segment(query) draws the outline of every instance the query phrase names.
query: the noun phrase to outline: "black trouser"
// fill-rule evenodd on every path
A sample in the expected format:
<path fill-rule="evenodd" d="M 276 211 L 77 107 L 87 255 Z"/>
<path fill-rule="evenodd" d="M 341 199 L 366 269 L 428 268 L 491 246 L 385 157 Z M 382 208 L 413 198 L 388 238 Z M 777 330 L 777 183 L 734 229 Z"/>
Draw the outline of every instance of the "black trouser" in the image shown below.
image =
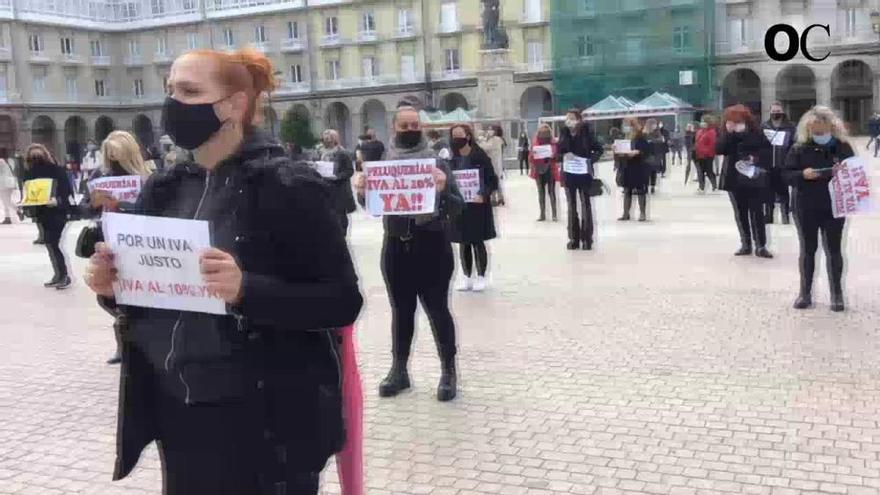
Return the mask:
<path fill-rule="evenodd" d="M 480 276 L 485 276 L 488 264 L 488 253 L 484 242 L 479 242 L 475 243 L 461 243 L 459 248 L 462 265 L 462 269 L 465 276 L 470 277 L 473 271 L 474 257 L 476 257 L 477 274 Z"/>
<path fill-rule="evenodd" d="M 340 210 L 341 211 L 337 211 L 337 216 L 344 235 L 346 237 L 348 233 L 349 219 L 348 213 L 344 211 Z"/>
<path fill-rule="evenodd" d="M 734 208 L 735 218 L 740 234 L 742 246 L 751 247 L 754 239 L 754 245 L 758 248 L 766 247 L 766 235 L 765 218 L 763 213 L 764 197 L 766 190 L 739 188 L 730 193 L 731 202 Z"/>
<path fill-rule="evenodd" d="M 790 190 L 788 186 L 784 184 L 778 184 L 774 189 L 774 193 L 766 205 L 766 215 L 768 223 L 772 223 L 774 218 L 775 205 L 778 200 L 780 204 L 782 215 L 787 217 L 790 213 L 791 201 L 790 194 Z"/>
<path fill-rule="evenodd" d="M 519 159 L 519 168 L 521 175 L 528 171 L 529 167 L 528 161 L 528 157 L 526 156 L 520 156 Z"/>
<path fill-rule="evenodd" d="M 844 265 L 842 250 L 842 241 L 845 224 L 845 218 L 836 219 L 828 211 L 795 211 L 795 218 L 800 240 L 800 251 L 799 266 L 801 278 L 801 294 L 811 294 L 815 267 L 815 257 L 819 242 L 819 233 L 821 229 L 823 237 L 823 245 L 825 252 L 829 284 L 832 294 L 842 294 L 842 277 Z"/>
<path fill-rule="evenodd" d="M 538 188 L 538 198 L 540 210 L 540 218 L 546 218 L 546 201 L 548 192 L 550 197 L 552 217 L 555 219 L 557 218 L 557 207 L 556 184 L 552 170 L 548 170 L 543 174 L 538 175 L 535 180 Z"/>
<path fill-rule="evenodd" d="M 625 188 L 624 191 L 623 218 L 629 218 L 632 205 L 632 199 L 634 195 L 638 197 L 639 210 L 642 217 L 646 216 L 647 200 L 646 188 L 638 187 L 640 188 Z"/>
<path fill-rule="evenodd" d="M 573 242 L 583 242 L 587 244 L 592 244 L 593 238 L 593 223 L 592 206 L 588 192 L 592 181 L 592 177 L 588 177 L 586 181 L 573 184 L 568 180 L 565 187 L 567 196 L 568 214 L 568 232 L 569 240 Z M 580 204 L 582 214 L 579 218 L 578 203 Z"/>
<path fill-rule="evenodd" d="M 667 150 L 660 154 L 660 171 L 661 175 L 665 176 L 667 169 L 668 159 L 667 161 L 668 154 L 668 150 Z"/>
<path fill-rule="evenodd" d="M 68 276 L 68 272 L 65 258 L 60 247 L 64 229 L 66 225 L 67 221 L 63 214 L 53 213 L 52 214 L 43 216 L 38 219 L 38 226 L 40 227 L 54 272 L 54 279 L 57 280 L 63 279 Z"/>
<path fill-rule="evenodd" d="M 395 362 L 406 365 L 410 354 L 415 328 L 415 316 L 417 301 L 421 302 L 430 322 L 438 352 L 443 363 L 453 359 L 456 353 L 455 325 L 449 307 L 449 287 L 454 269 L 454 258 L 451 245 L 444 232 L 417 231 L 409 241 L 394 237 L 385 237 L 382 258 L 382 270 L 392 309 L 392 350 Z"/>
<path fill-rule="evenodd" d="M 683 163 L 683 159 L 682 150 L 679 146 L 679 148 L 674 148 L 672 151 L 673 161 L 674 163 L 677 156 L 677 158 L 679 163 Z"/>
<path fill-rule="evenodd" d="M 706 159 L 696 159 L 699 189 L 700 191 L 705 190 L 705 180 L 708 175 L 713 191 L 717 189 L 717 178 L 713 166 L 714 158 L 710 158 Z"/>

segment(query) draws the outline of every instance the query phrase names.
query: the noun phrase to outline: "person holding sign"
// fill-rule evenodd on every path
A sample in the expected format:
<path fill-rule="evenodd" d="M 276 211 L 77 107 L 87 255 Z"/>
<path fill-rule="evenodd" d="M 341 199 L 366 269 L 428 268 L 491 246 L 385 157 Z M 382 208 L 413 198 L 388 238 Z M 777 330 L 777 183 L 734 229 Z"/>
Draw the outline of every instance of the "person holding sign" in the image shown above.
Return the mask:
<path fill-rule="evenodd" d="M 558 160 L 563 162 L 563 180 L 567 196 L 568 210 L 568 232 L 569 242 L 567 246 L 568 250 L 582 249 L 591 251 L 593 243 L 593 220 L 591 200 L 589 193 L 593 178 L 595 164 L 602 156 L 604 149 L 597 139 L 588 123 L 583 121 L 580 109 L 570 109 L 566 115 L 565 127 L 562 129 L 558 145 Z M 578 212 L 578 202 L 582 212 L 580 218 Z"/>
<path fill-rule="evenodd" d="M 797 129 L 797 142 L 787 154 L 783 177 L 795 190 L 795 220 L 800 240 L 800 293 L 794 304 L 795 309 L 808 309 L 813 305 L 812 288 L 815 265 L 815 255 L 818 248 L 820 230 L 823 235 L 831 298 L 831 310 L 840 312 L 845 309 L 842 282 L 844 263 L 842 243 L 846 218 L 834 218 L 829 184 L 834 176 L 834 169 L 843 161 L 855 155 L 849 143 L 845 125 L 832 109 L 822 106 L 816 106 L 802 116 Z"/>
<path fill-rule="evenodd" d="M 74 192 L 64 168 L 58 165 L 49 150 L 41 144 L 31 144 L 25 152 L 25 200 L 23 204 L 27 205 L 28 197 L 32 195 L 28 187 L 29 181 L 50 181 L 51 185 L 46 196 L 47 202 L 39 201 L 40 205 L 25 207 L 32 209 L 33 215 L 43 235 L 55 276 L 43 286 L 49 288 L 66 289 L 71 283 L 65 258 L 60 245 L 67 222 L 67 218 Z"/>
<path fill-rule="evenodd" d="M 770 175 L 772 193 L 765 206 L 766 223 L 773 224 L 776 201 L 780 203 L 782 224 L 790 224 L 790 196 L 789 187 L 783 178 L 782 171 L 785 165 L 787 155 L 795 140 L 796 130 L 795 125 L 788 120 L 781 104 L 777 102 L 771 105 L 770 114 L 770 119 L 762 125 L 762 129 L 767 139 L 770 143 L 773 150 Z"/>
<path fill-rule="evenodd" d="M 0 208 L 5 216 L 2 224 L 7 225 L 12 223 L 12 216 L 19 212 L 14 206 L 13 194 L 18 187 L 18 183 L 11 160 L 8 155 L 6 148 L 0 148 Z"/>
<path fill-rule="evenodd" d="M 621 168 L 624 197 L 623 214 L 619 221 L 629 221 L 631 212 L 633 195 L 637 195 L 640 214 L 638 220 L 642 222 L 646 221 L 647 195 L 651 172 L 648 158 L 654 153 L 654 149 L 648 142 L 643 133 L 641 124 L 637 118 L 627 118 L 624 127 L 628 131 L 627 136 L 629 143 L 628 149 L 619 151 L 615 150 L 615 158 Z"/>
<path fill-rule="evenodd" d="M 338 218 L 344 232 L 347 232 L 349 223 L 348 215 L 356 210 L 356 206 L 351 187 L 351 181 L 354 171 L 351 155 L 341 146 L 339 134 L 336 130 L 328 129 L 322 133 L 322 147 L 319 158 L 321 163 L 333 163 L 332 174 L 327 174 L 330 170 L 322 173 L 319 166 L 319 171 L 329 183 L 333 194 L 335 209 Z"/>
<path fill-rule="evenodd" d="M 394 397 L 411 387 L 408 365 L 415 328 L 415 313 L 419 299 L 428 316 L 440 358 L 442 371 L 437 393 L 438 401 L 450 401 L 457 396 L 456 345 L 455 324 L 449 308 L 449 287 L 454 269 L 454 254 L 447 234 L 451 224 L 462 211 L 464 203 L 449 167 L 429 148 L 422 130 L 419 112 L 407 102 L 402 102 L 394 115 L 392 122 L 395 135 L 387 153 L 387 160 L 435 159 L 437 164 L 432 170 L 436 191 L 433 213 L 420 215 L 388 215 L 384 217 L 384 234 L 381 267 L 392 308 L 392 367 L 378 389 L 381 397 Z M 355 182 L 359 202 L 365 206 L 367 179 L 364 175 L 360 175 Z"/>
<path fill-rule="evenodd" d="M 126 215 L 113 214 L 114 239 L 118 255 L 102 244 L 91 259 L 86 283 L 110 306 L 123 295 L 143 303 L 121 306 L 123 347 L 115 481 L 130 475 L 143 449 L 155 439 L 161 452 L 165 494 L 317 494 L 323 465 L 344 443 L 341 383 L 343 374 L 338 330 L 353 323 L 363 305 L 354 268 L 327 184 L 306 165 L 294 165 L 285 155 L 282 147 L 253 126 L 261 95 L 274 88 L 273 67 L 264 54 L 253 50 L 226 52 L 199 50 L 182 55 L 172 64 L 163 111 L 164 129 L 177 145 L 193 151 L 194 160 L 150 177 L 137 203 L 137 214 L 151 217 L 124 222 Z M 127 280 L 126 273 L 146 273 L 180 282 L 164 286 L 145 279 Z M 135 248 L 152 254 L 150 263 L 133 266 L 131 251 Z M 202 280 L 189 283 L 193 267 Z M 207 239 L 211 248 L 192 248 Z"/>
<path fill-rule="evenodd" d="M 756 248 L 754 252 L 755 256 L 768 259 L 773 257 L 766 247 L 767 240 L 764 211 L 763 207 L 770 192 L 769 181 L 767 176 L 771 161 L 771 147 L 750 110 L 745 105 L 734 105 L 724 110 L 725 129 L 716 145 L 717 154 L 725 156 L 719 188 L 729 193 L 741 239 L 741 247 L 734 256 L 752 255 L 753 240 Z M 739 164 L 754 173 L 747 175 L 737 168 Z"/>
<path fill-rule="evenodd" d="M 452 150 L 451 168 L 466 204 L 461 214 L 452 223 L 452 241 L 460 244 L 460 255 L 462 266 L 463 280 L 459 290 L 480 292 L 486 289 L 485 275 L 488 267 L 488 253 L 484 241 L 494 239 L 496 234 L 493 209 L 490 203 L 491 194 L 498 188 L 498 179 L 495 173 L 491 159 L 476 143 L 471 128 L 463 124 L 456 124 L 450 129 L 449 140 Z M 476 259 L 477 275 L 472 278 L 474 259 Z"/>
<path fill-rule="evenodd" d="M 558 221 L 557 206 L 556 184 L 560 179 L 560 173 L 556 158 L 558 154 L 557 146 L 554 141 L 551 127 L 547 124 L 541 124 L 536 134 L 529 154 L 530 168 L 530 177 L 534 179 L 537 185 L 540 214 L 538 220 L 540 222 L 546 221 L 546 197 L 549 193 L 552 218 L 554 222 Z"/>

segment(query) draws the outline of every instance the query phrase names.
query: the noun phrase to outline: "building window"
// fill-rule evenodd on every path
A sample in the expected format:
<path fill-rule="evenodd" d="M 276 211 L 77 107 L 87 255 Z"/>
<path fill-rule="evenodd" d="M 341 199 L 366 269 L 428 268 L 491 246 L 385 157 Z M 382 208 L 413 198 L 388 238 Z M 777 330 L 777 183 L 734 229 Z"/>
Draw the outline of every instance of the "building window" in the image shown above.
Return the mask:
<path fill-rule="evenodd" d="M 289 21 L 287 24 L 287 38 L 293 40 L 297 40 L 301 37 L 299 36 L 298 23 L 295 21 Z"/>
<path fill-rule="evenodd" d="M 44 46 L 42 38 L 40 35 L 29 35 L 29 47 L 31 52 L 38 53 L 44 51 Z"/>
<path fill-rule="evenodd" d="M 134 79 L 133 84 L 133 92 L 135 98 L 142 98 L 144 95 L 144 83 L 142 79 Z"/>
<path fill-rule="evenodd" d="M 441 5 L 441 18 L 440 23 L 442 32 L 454 32 L 458 30 L 457 4 L 453 2 L 446 2 Z"/>
<path fill-rule="evenodd" d="M 341 75 L 340 64 L 339 60 L 332 60 L 327 62 L 327 79 L 334 81 L 339 80 Z"/>
<path fill-rule="evenodd" d="M 4 48 L 6 45 L 5 34 L 5 28 L 3 24 L 0 24 L 0 48 Z"/>
<path fill-rule="evenodd" d="M 401 78 L 405 81 L 415 81 L 415 57 L 412 55 L 402 55 L 400 59 L 401 68 L 400 70 Z"/>
<path fill-rule="evenodd" d="M 162 77 L 162 84 L 163 92 L 167 94 L 170 94 L 170 89 L 169 91 L 168 85 L 169 75 L 165 73 Z"/>
<path fill-rule="evenodd" d="M 98 97 L 103 97 L 107 96 L 107 93 L 104 79 L 95 79 L 95 95 Z"/>
<path fill-rule="evenodd" d="M 258 44 L 264 44 L 268 42 L 268 36 L 267 31 L 264 25 L 259 25 L 254 27 L 254 42 Z"/>
<path fill-rule="evenodd" d="M 542 19 L 542 0 L 525 0 L 523 7 L 523 19 L 527 22 L 540 22 Z"/>
<path fill-rule="evenodd" d="M 376 27 L 374 14 L 371 12 L 363 12 L 361 20 L 361 32 L 372 33 L 376 31 Z"/>
<path fill-rule="evenodd" d="M 136 40 L 129 40 L 128 44 L 129 52 L 129 56 L 133 58 L 139 57 L 141 53 L 140 52 L 140 43 Z"/>
<path fill-rule="evenodd" d="M 543 70 L 544 50 L 543 42 L 537 41 L 531 41 L 527 43 L 527 62 L 530 69 L 537 70 Z"/>
<path fill-rule="evenodd" d="M 167 40 L 164 36 L 160 36 L 157 38 L 156 53 L 158 55 L 167 55 Z"/>
<path fill-rule="evenodd" d="M 165 0 L 151 0 L 151 11 L 154 16 L 160 15 L 164 14 L 165 10 Z"/>
<path fill-rule="evenodd" d="M 78 92 L 77 89 L 77 76 L 75 72 L 70 73 L 65 73 L 65 84 L 66 94 L 68 98 L 72 100 L 76 100 Z"/>
<path fill-rule="evenodd" d="M 373 79 L 379 76 L 378 66 L 378 62 L 375 57 L 370 56 L 362 58 L 362 63 L 363 75 L 365 79 Z"/>
<path fill-rule="evenodd" d="M 199 40 L 198 33 L 191 32 L 187 34 L 187 46 L 189 50 L 196 50 L 199 46 Z"/>
<path fill-rule="evenodd" d="M 586 35 L 580 35 L 577 40 L 577 50 L 578 56 L 582 58 L 591 57 L 595 55 L 595 45 L 592 36 Z"/>
<path fill-rule="evenodd" d="M 234 31 L 230 28 L 223 28 L 223 38 L 224 46 L 231 48 L 235 46 Z"/>
<path fill-rule="evenodd" d="M 65 55 L 73 55 L 74 51 L 73 39 L 69 37 L 61 37 L 61 53 Z"/>
<path fill-rule="evenodd" d="M 582 0 L 582 5 L 581 3 L 582 8 L 585 13 L 591 13 L 589 14 L 595 13 L 595 0 Z"/>
<path fill-rule="evenodd" d="M 325 18 L 324 35 L 328 37 L 333 37 L 338 35 L 338 18 L 334 16 Z"/>
<path fill-rule="evenodd" d="M 412 10 L 408 9 L 399 9 L 398 12 L 398 33 L 404 35 L 410 35 L 414 33 Z"/>
<path fill-rule="evenodd" d="M 456 72 L 460 70 L 460 64 L 459 51 L 456 47 L 452 49 L 445 49 L 444 66 L 444 71 L 449 72 Z"/>
<path fill-rule="evenodd" d="M 196 0 L 182 0 L 182 7 L 185 12 L 189 13 L 195 11 L 196 7 Z"/>
<path fill-rule="evenodd" d="M 100 40 L 90 40 L 90 52 L 91 56 L 95 57 L 99 57 L 104 55 L 103 45 Z"/>
<path fill-rule="evenodd" d="M 32 67 L 33 87 L 34 91 L 36 95 L 41 95 L 46 91 L 47 71 L 48 73 L 47 67 L 38 66 L 40 67 Z"/>
<path fill-rule="evenodd" d="M 731 49 L 738 49 L 746 47 L 748 43 L 747 30 L 747 23 L 745 19 L 742 18 L 730 19 L 729 29 L 730 43 Z M 778 36 L 777 39 L 786 38 L 783 36 Z"/>
<path fill-rule="evenodd" d="M 303 83 L 303 76 L 302 65 L 296 64 L 291 66 L 290 71 L 290 81 L 293 83 Z"/>
<path fill-rule="evenodd" d="M 853 37 L 857 36 L 857 15 L 858 9 L 854 8 L 848 8 L 844 10 L 845 18 L 845 33 L 847 37 Z"/>
<path fill-rule="evenodd" d="M 673 28 L 673 48 L 675 52 L 680 54 L 688 51 L 691 46 L 691 36 L 690 29 L 687 25 Z"/>
<path fill-rule="evenodd" d="M 7 67 L 5 63 L 0 63 L 0 99 L 5 99 L 7 95 Z"/>

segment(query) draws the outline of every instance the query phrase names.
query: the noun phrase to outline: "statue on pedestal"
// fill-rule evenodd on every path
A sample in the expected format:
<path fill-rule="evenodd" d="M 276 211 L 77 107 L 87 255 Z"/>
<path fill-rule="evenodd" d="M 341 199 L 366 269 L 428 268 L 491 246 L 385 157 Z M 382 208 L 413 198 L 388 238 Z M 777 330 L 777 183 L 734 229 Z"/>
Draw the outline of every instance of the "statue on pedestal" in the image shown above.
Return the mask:
<path fill-rule="evenodd" d="M 482 46 L 483 50 L 506 49 L 510 46 L 507 34 L 503 27 L 500 26 L 500 7 L 500 0 L 481 0 L 482 5 L 483 31 L 483 39 Z"/>

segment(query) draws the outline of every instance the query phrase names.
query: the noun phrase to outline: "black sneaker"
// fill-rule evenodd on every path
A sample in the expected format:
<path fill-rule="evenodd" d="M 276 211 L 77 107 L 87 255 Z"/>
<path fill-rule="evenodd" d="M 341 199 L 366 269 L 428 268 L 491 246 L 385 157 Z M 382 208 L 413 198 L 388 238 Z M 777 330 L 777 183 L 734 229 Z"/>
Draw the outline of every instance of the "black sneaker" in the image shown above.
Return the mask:
<path fill-rule="evenodd" d="M 750 246 L 744 246 L 734 253 L 734 256 L 747 256 L 752 254 L 752 247 Z"/>
<path fill-rule="evenodd" d="M 10 218 L 8 217 L 6 217 L 4 221 L 1 223 L 4 225 L 8 225 L 12 224 L 12 222 Z"/>
<path fill-rule="evenodd" d="M 54 285 L 54 288 L 58 290 L 63 290 L 68 288 L 71 284 L 72 283 L 70 277 L 64 277 L 64 278 L 60 280 L 57 284 Z"/>
<path fill-rule="evenodd" d="M 807 294 L 801 294 L 796 300 L 793 306 L 795 310 L 796 309 L 801 310 L 811 308 L 813 304 L 811 295 Z"/>
<path fill-rule="evenodd" d="M 759 247 L 755 252 L 755 256 L 762 258 L 768 259 L 772 259 L 773 255 L 765 248 L 767 247 Z"/>
<path fill-rule="evenodd" d="M 35 245 L 45 245 L 45 241 L 41 238 L 39 238 L 33 241 L 34 246 Z"/>

